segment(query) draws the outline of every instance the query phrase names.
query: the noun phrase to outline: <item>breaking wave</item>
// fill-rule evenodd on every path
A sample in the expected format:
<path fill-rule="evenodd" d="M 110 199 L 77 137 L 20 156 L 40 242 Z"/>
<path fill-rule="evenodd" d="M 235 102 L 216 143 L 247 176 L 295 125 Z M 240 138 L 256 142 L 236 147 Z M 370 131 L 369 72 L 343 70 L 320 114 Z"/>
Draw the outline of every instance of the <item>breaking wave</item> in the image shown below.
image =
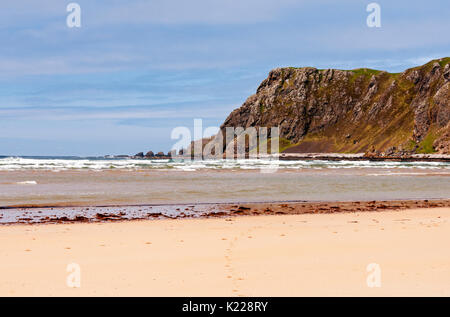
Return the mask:
<path fill-rule="evenodd" d="M 37 170 L 63 171 L 66 170 L 86 170 L 97 171 L 112 170 L 116 169 L 121 170 L 149 170 L 153 169 L 168 170 L 194 171 L 208 169 L 236 169 L 240 170 L 259 169 L 271 169 L 275 167 L 281 169 L 325 169 L 370 168 L 395 169 L 433 169 L 450 170 L 450 163 L 446 162 L 398 162 L 376 161 L 350 161 L 346 160 L 338 161 L 310 160 L 280 161 L 262 159 L 220 160 L 205 160 L 201 161 L 181 160 L 144 160 L 120 158 L 121 159 L 97 158 L 77 158 L 47 157 L 43 158 L 39 157 L 5 157 L 0 159 L 0 171 Z"/>

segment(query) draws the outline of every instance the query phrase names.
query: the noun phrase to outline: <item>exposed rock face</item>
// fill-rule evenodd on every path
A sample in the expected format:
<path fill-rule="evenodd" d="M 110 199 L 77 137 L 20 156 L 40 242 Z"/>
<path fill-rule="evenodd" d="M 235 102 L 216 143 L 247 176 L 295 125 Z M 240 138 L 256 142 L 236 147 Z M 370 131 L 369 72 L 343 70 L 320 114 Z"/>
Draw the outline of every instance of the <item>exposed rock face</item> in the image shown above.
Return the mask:
<path fill-rule="evenodd" d="M 280 138 L 288 143 L 285 152 L 348 152 L 387 151 L 432 152 L 449 153 L 450 117 L 450 57 L 433 61 L 423 66 L 409 69 L 402 73 L 396 74 L 367 69 L 349 71 L 329 69 L 324 71 L 313 68 L 280 68 L 272 70 L 269 75 L 261 84 L 254 95 L 250 96 L 242 106 L 231 113 L 221 127 L 222 131 L 227 127 L 271 127 L 278 126 L 280 130 Z"/>
<path fill-rule="evenodd" d="M 443 130 L 442 134 L 434 141 L 433 145 L 435 150 L 440 154 L 449 154 L 450 152 L 450 122 Z"/>

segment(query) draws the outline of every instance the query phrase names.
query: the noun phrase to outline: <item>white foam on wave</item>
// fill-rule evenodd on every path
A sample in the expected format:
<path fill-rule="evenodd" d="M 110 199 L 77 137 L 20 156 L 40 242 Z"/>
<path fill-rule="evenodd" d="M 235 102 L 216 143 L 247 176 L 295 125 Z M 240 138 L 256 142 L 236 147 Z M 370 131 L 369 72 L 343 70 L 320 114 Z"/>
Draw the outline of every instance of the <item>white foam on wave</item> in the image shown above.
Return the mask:
<path fill-rule="evenodd" d="M 188 160 L 177 160 L 173 161 L 169 160 L 147 160 L 125 159 L 63 159 L 59 158 L 51 159 L 10 157 L 0 159 L 0 171 L 37 170 L 47 170 L 56 172 L 70 170 L 87 170 L 91 171 L 122 170 L 140 170 L 144 169 L 171 170 L 181 170 L 190 171 L 206 169 L 225 169 L 229 170 L 238 169 L 246 170 L 257 169 L 272 169 L 275 167 L 281 169 L 328 169 L 370 168 L 387 169 L 421 169 L 450 170 L 450 163 L 436 162 L 414 162 L 356 161 L 326 161 L 322 160 L 282 161 L 261 159 L 215 160 L 194 161 Z"/>
<path fill-rule="evenodd" d="M 23 181 L 21 182 L 16 182 L 16 184 L 21 185 L 37 185 L 37 182 L 35 181 Z"/>

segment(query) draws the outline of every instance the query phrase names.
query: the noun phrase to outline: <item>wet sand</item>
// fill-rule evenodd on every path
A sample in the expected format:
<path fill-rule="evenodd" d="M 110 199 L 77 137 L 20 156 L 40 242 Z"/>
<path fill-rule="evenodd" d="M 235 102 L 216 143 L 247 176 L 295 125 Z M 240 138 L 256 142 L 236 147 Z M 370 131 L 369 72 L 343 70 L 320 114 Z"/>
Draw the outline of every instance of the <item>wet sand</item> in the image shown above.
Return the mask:
<path fill-rule="evenodd" d="M 317 214 L 278 215 L 200 219 L 168 219 L 156 221 L 132 221 L 43 225 L 22 225 L 2 226 L 0 257 L 0 296 L 57 296 L 101 296 L 129 295 L 146 296 L 299 296 L 325 295 L 362 296 L 388 296 L 399 295 L 450 296 L 450 207 L 376 212 L 341 212 Z M 70 273 L 66 270 L 69 263 L 79 264 L 81 271 L 81 288 L 69 288 L 65 282 Z M 371 263 L 379 264 L 382 287 L 368 288 L 366 267 Z"/>
<path fill-rule="evenodd" d="M 52 206 L 29 205 L 5 207 L 0 207 L 0 225 L 26 224 L 64 223 L 87 222 L 105 222 L 133 220 L 192 218 L 202 218 L 259 215 L 313 214 L 334 213 L 377 212 L 388 210 L 402 210 L 418 208 L 427 208 L 450 207 L 450 199 L 426 200 L 395 200 L 373 201 L 315 202 L 297 201 L 246 203 L 228 204 L 224 203 L 182 204 L 142 205 L 102 206 L 68 206 L 63 204 Z"/>

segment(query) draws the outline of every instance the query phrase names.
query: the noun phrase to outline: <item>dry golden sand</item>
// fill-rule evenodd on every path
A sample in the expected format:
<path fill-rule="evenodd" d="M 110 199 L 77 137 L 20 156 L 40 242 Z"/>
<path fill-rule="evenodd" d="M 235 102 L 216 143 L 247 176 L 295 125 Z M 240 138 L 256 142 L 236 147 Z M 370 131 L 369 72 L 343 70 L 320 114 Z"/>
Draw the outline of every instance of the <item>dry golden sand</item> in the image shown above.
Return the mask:
<path fill-rule="evenodd" d="M 401 211 L 269 216 L 246 216 L 229 218 L 139 221 L 87 224 L 19 225 L 0 227 L 0 296 L 55 296 L 105 295 L 172 296 L 278 296 L 353 295 L 360 296 L 403 295 L 450 296 L 450 207 Z M 67 266 L 72 262 L 81 266 L 81 288 L 70 288 L 66 286 Z M 381 269 L 381 288 L 367 288 L 367 265 L 371 263 L 378 263 Z"/>

